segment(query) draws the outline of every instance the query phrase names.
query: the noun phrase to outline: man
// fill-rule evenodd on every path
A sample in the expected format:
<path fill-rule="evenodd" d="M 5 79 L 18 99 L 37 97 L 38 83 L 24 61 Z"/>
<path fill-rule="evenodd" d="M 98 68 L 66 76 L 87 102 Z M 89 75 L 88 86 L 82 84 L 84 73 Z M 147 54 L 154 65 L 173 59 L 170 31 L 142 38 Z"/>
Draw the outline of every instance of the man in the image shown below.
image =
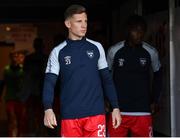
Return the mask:
<path fill-rule="evenodd" d="M 118 43 L 110 48 L 108 51 L 107 59 L 109 67 L 113 74 L 113 78 L 117 92 L 118 92 L 119 105 L 121 112 L 122 116 L 122 120 L 121 124 L 117 129 L 113 129 L 111 123 L 108 124 L 108 131 L 110 136 L 116 136 L 123 137 L 128 136 L 130 131 L 131 136 L 138 137 L 147 137 L 152 135 L 152 121 L 150 103 L 151 105 L 151 100 L 150 96 L 152 73 L 153 75 L 153 97 L 152 102 L 155 106 L 158 102 L 159 97 L 161 88 L 161 65 L 159 60 L 158 53 L 155 48 L 144 42 L 143 39 L 147 26 L 145 20 L 141 16 L 135 15 L 129 18 L 127 24 L 127 35 L 126 40 Z M 153 71 L 154 73 L 150 72 Z"/>
<path fill-rule="evenodd" d="M 101 44 L 92 40 L 86 38 L 85 36 L 87 29 L 87 17 L 86 10 L 83 6 L 79 5 L 71 5 L 65 12 L 65 25 L 68 29 L 68 38 L 63 42 L 53 49 L 51 53 L 47 64 L 45 80 L 44 84 L 43 97 L 43 102 L 45 110 L 44 122 L 45 126 L 53 129 L 57 124 L 56 118 L 52 109 L 53 97 L 53 92 L 56 81 L 60 74 L 61 83 L 60 106 L 62 119 L 61 126 L 61 136 L 65 137 L 72 136 L 77 136 L 86 137 L 90 136 L 95 137 L 105 137 L 105 114 L 104 99 L 104 95 L 107 96 L 113 108 L 112 117 L 112 124 L 115 129 L 119 126 L 121 120 L 120 113 L 118 106 L 117 98 L 115 90 L 108 68 L 103 48 Z M 104 87 L 104 93 L 102 92 Z"/>
<path fill-rule="evenodd" d="M 24 109 L 24 105 L 21 101 L 20 97 L 19 96 L 21 93 L 22 84 L 23 74 L 24 76 L 23 66 L 24 65 L 20 64 L 19 57 L 20 54 L 25 55 L 25 51 L 24 50 L 20 50 L 14 49 L 10 54 L 10 64 L 6 65 L 4 69 L 3 75 L 3 79 L 0 93 L 2 94 L 3 89 L 5 89 L 5 95 L 0 95 L 0 97 L 3 96 L 4 96 L 6 106 L 6 110 L 8 122 L 8 136 L 13 137 L 19 136 L 23 136 L 25 132 L 25 124 L 24 122 L 25 118 Z"/>
<path fill-rule="evenodd" d="M 48 57 L 45 53 L 44 55 L 44 47 L 43 39 L 39 37 L 36 37 L 33 42 L 33 46 L 34 52 L 31 53 L 25 57 L 24 64 L 24 75 L 23 82 L 22 93 L 21 97 L 22 101 L 26 104 L 26 108 L 27 118 L 29 118 L 27 127 L 28 129 L 28 135 L 34 136 L 38 136 L 43 134 L 44 130 L 43 129 L 44 127 L 42 121 L 43 123 L 43 118 L 42 111 L 43 113 L 42 96 L 43 82 L 44 78 L 44 74 L 46 67 Z"/>

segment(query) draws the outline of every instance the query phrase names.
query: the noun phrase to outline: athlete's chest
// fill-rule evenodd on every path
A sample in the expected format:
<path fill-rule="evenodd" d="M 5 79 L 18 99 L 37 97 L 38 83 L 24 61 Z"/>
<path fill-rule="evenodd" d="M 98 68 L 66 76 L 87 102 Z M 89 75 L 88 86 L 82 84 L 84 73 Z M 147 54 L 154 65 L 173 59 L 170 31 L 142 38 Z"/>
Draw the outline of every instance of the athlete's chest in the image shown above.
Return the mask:
<path fill-rule="evenodd" d="M 132 49 L 121 49 L 123 50 L 119 50 L 116 54 L 114 58 L 114 66 L 119 69 L 131 70 L 136 71 L 141 71 L 148 70 L 150 67 L 151 63 L 151 59 L 150 55 L 146 50 L 142 49 L 136 49 L 138 50 Z"/>
<path fill-rule="evenodd" d="M 61 51 L 59 55 L 59 60 L 61 69 L 72 70 L 78 68 L 84 67 L 88 67 L 97 66 L 98 60 L 100 55 L 98 49 L 94 47 L 90 47 L 84 46 L 85 47 L 77 48 L 67 48 Z"/>

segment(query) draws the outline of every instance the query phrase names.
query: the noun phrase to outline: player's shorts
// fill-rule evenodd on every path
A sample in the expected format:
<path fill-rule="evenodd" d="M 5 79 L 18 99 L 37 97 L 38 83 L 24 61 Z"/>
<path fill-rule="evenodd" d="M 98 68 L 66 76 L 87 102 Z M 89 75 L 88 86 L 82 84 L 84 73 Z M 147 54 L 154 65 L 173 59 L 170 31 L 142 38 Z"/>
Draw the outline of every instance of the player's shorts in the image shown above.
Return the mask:
<path fill-rule="evenodd" d="M 7 113 L 15 113 L 19 116 L 21 114 L 23 106 L 22 103 L 21 103 L 17 101 L 11 100 L 12 101 L 7 101 L 6 104 L 6 109 Z"/>
<path fill-rule="evenodd" d="M 152 119 L 151 115 L 140 116 L 136 116 L 122 115 L 122 120 L 120 126 L 118 128 L 114 129 L 112 125 L 112 116 L 110 115 L 109 114 L 108 119 L 107 126 L 108 136 L 113 137 L 127 137 L 128 135 L 129 134 L 134 137 L 152 137 L 153 134 L 152 129 Z"/>
<path fill-rule="evenodd" d="M 61 137 L 105 137 L 105 132 L 106 128 L 105 123 L 105 115 L 95 115 L 97 116 L 92 116 L 76 119 L 65 119 L 61 121 Z"/>

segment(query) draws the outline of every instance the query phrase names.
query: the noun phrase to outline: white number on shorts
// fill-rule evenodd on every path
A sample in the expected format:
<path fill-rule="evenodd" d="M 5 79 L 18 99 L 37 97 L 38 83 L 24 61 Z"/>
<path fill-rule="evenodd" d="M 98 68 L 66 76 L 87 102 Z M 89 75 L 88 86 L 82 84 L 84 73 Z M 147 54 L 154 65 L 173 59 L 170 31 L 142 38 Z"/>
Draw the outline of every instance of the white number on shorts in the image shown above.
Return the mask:
<path fill-rule="evenodd" d="M 153 137 L 153 131 L 152 127 L 149 127 L 149 137 Z"/>
<path fill-rule="evenodd" d="M 105 125 L 98 125 L 98 137 L 105 137 Z"/>

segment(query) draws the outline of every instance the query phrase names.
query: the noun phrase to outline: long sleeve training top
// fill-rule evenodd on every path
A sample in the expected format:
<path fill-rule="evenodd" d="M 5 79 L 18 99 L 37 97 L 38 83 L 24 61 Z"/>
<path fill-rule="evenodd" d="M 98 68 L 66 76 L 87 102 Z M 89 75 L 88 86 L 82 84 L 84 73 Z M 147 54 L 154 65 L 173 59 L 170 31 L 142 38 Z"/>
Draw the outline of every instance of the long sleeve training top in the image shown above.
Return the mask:
<path fill-rule="evenodd" d="M 150 106 L 151 102 L 151 89 L 153 92 L 153 102 L 157 102 L 159 98 L 161 90 L 162 76 L 161 69 L 161 65 L 158 54 L 157 50 L 153 47 L 147 43 L 143 42 L 142 43 L 142 44 L 136 47 L 131 47 L 125 42 L 127 41 L 123 41 L 118 43 L 113 46 L 108 50 L 107 59 L 109 65 L 109 69 L 112 70 L 113 76 L 113 78 L 117 92 L 118 92 L 119 106 L 120 109 L 122 114 L 131 115 L 143 115 L 150 114 L 151 110 Z M 151 78 L 153 75 L 153 90 L 151 86 L 152 81 Z"/>
<path fill-rule="evenodd" d="M 52 108 L 53 101 L 54 97 L 54 86 L 59 75 L 60 77 L 60 83 L 61 87 L 60 98 L 60 105 L 61 115 L 63 119 L 79 118 L 101 114 L 105 114 L 104 100 L 104 96 L 107 96 L 113 108 L 118 107 L 118 102 L 114 85 L 109 72 L 107 64 L 104 50 L 101 44 L 92 40 L 88 39 L 84 37 L 80 40 L 72 40 L 68 39 L 63 42 L 53 49 L 49 57 L 47 65 L 43 93 L 43 100 L 44 108 L 47 109 Z"/>

